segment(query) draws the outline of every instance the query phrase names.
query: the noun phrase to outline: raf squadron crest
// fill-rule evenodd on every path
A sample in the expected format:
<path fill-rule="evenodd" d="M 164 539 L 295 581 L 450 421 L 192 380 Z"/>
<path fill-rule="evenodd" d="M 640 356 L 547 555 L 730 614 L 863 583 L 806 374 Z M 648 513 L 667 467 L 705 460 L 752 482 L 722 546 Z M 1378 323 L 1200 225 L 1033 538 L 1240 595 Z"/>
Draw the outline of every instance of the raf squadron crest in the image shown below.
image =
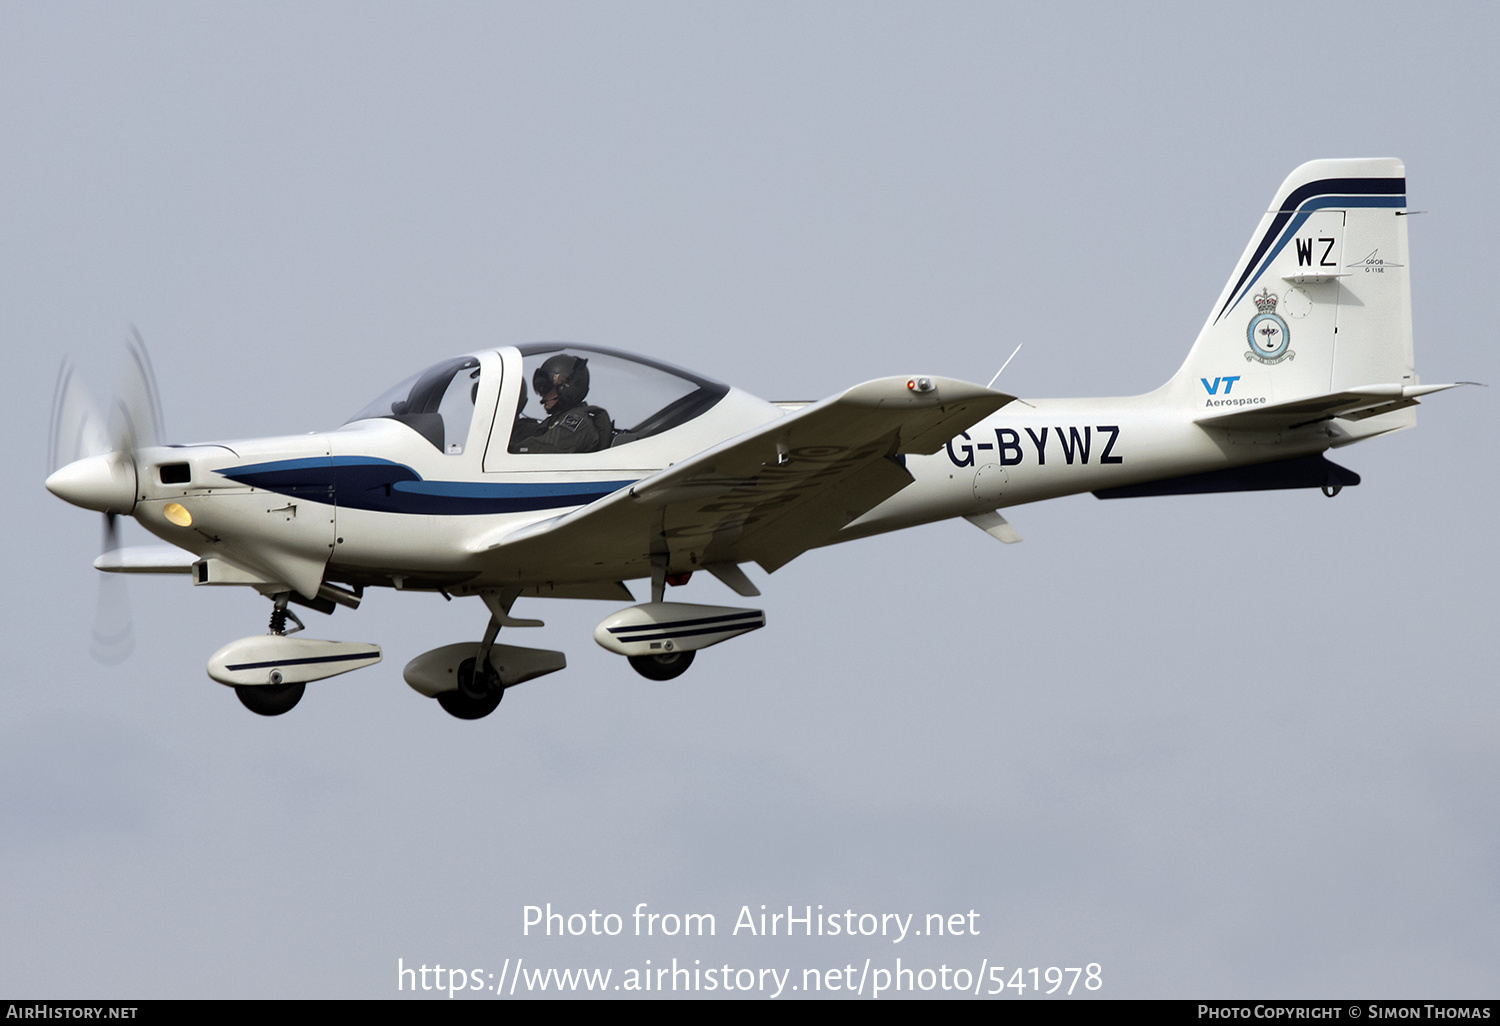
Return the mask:
<path fill-rule="evenodd" d="M 1245 357 L 1247 361 L 1253 360 L 1265 364 L 1275 364 L 1295 358 L 1295 353 L 1289 348 L 1290 336 L 1286 321 L 1276 313 L 1278 296 L 1263 288 L 1261 294 L 1252 297 L 1258 311 L 1247 326 L 1247 336 L 1250 348 Z"/>

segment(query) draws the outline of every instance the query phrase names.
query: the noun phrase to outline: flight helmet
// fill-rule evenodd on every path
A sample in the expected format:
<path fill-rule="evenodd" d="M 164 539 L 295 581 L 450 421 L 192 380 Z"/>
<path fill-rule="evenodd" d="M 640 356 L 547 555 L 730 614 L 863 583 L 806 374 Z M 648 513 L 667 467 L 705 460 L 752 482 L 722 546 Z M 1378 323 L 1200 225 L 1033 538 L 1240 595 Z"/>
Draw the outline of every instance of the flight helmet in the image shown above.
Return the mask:
<path fill-rule="evenodd" d="M 558 395 L 558 408 L 567 409 L 581 404 L 587 396 L 589 389 L 589 375 L 586 359 L 568 354 L 558 354 L 547 359 L 534 373 L 532 381 L 533 388 L 540 398 L 545 399 L 546 395 L 555 390 Z"/>

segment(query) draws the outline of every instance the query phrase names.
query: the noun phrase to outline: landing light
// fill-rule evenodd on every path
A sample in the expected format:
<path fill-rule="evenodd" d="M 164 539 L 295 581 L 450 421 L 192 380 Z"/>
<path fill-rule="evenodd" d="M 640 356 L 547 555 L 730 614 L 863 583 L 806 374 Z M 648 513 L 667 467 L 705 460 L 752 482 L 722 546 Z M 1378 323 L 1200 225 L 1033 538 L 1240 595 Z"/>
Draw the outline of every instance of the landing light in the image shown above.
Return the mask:
<path fill-rule="evenodd" d="M 163 514 L 169 522 L 177 526 L 186 528 L 191 526 L 193 522 L 190 512 L 183 506 L 175 501 L 164 505 Z"/>

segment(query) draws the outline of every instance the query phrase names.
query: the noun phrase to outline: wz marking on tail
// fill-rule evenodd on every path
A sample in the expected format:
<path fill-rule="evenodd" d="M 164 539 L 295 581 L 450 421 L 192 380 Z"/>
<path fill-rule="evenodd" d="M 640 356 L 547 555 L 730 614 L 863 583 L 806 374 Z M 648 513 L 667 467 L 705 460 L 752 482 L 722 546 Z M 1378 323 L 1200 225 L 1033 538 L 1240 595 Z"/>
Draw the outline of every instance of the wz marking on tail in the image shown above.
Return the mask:
<path fill-rule="evenodd" d="M 1336 238 L 1326 237 L 1320 237 L 1315 240 L 1311 238 L 1297 238 L 1295 242 L 1299 266 L 1313 266 L 1314 243 L 1326 244 L 1319 258 L 1316 266 L 1325 267 L 1337 267 L 1336 261 L 1329 259 L 1336 242 Z"/>

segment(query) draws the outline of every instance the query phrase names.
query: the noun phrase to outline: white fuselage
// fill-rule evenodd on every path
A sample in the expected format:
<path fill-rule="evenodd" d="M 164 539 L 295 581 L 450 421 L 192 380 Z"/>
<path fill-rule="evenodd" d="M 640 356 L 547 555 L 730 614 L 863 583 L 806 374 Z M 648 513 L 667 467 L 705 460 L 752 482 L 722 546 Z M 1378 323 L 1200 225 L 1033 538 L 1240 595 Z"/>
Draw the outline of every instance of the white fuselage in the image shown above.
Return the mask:
<path fill-rule="evenodd" d="M 573 490 L 586 501 L 629 485 L 720 440 L 786 415 L 779 407 L 732 389 L 720 414 L 611 452 L 536 458 L 503 454 L 504 428 L 499 418 L 477 418 L 462 453 L 442 454 L 409 428 L 390 420 L 365 420 L 325 433 L 150 450 L 149 464 L 187 463 L 189 481 L 162 485 L 159 473 L 144 475 L 134 514 L 153 533 L 204 558 L 218 557 L 311 596 L 324 578 L 356 584 L 471 591 L 517 581 L 494 577 L 494 565 L 476 552 L 475 537 L 497 536 L 587 505 L 561 496 L 539 499 L 537 509 L 493 512 L 454 512 L 484 496 Z M 937 453 L 904 458 L 915 481 L 850 524 L 836 539 L 841 541 L 1045 499 L 1317 452 L 1341 441 L 1319 424 L 1293 432 L 1253 433 L 1209 430 L 1193 423 L 1197 400 L 1173 405 L 1155 393 L 1136 397 L 1016 401 L 954 438 Z M 394 494 L 417 487 L 428 504 L 390 504 L 390 482 L 348 479 L 347 467 L 368 471 L 367 463 L 400 467 L 421 482 L 395 482 Z M 333 475 L 312 473 L 300 487 L 282 480 L 258 487 L 244 469 L 285 465 L 334 467 Z M 527 587 L 616 581 L 640 575 L 626 568 L 603 566 L 559 573 L 553 581 L 525 581 Z M 186 508 L 194 522 L 182 527 L 163 513 L 168 502 Z"/>

